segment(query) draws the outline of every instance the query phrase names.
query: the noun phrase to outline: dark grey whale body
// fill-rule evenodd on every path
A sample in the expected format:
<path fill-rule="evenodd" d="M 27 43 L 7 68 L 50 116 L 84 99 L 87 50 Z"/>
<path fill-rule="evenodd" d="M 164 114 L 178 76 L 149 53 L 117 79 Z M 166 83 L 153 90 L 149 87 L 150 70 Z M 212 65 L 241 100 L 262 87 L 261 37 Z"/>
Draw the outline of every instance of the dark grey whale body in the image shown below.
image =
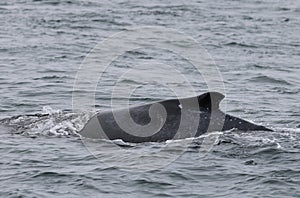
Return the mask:
<path fill-rule="evenodd" d="M 179 139 L 193 137 L 197 137 L 205 133 L 213 131 L 226 131 L 232 129 L 236 129 L 242 131 L 253 131 L 257 130 L 272 131 L 264 126 L 257 125 L 236 117 L 226 114 L 219 109 L 219 104 L 224 97 L 223 94 L 216 92 L 208 92 L 198 96 L 189 98 L 164 100 L 154 103 L 131 107 L 129 108 L 100 112 L 93 116 L 79 133 L 84 137 L 99 139 L 111 139 L 109 140 L 121 139 L 126 142 L 140 143 L 141 142 L 159 142 L 174 139 Z M 136 129 L 127 117 L 131 117 L 135 124 L 142 127 L 153 121 L 157 125 L 161 124 L 161 126 L 154 126 L 153 131 L 145 130 L 142 128 Z M 159 108 L 150 110 L 152 105 L 163 105 L 164 111 Z M 117 115 L 119 122 L 115 119 Z M 164 118 L 164 122 L 159 122 Z M 184 107 L 180 105 L 185 103 Z M 185 119 L 182 119 L 184 113 Z M 193 103 L 194 100 L 198 104 Z M 120 122 L 123 127 L 120 127 Z M 124 124 L 126 125 L 124 130 Z"/>

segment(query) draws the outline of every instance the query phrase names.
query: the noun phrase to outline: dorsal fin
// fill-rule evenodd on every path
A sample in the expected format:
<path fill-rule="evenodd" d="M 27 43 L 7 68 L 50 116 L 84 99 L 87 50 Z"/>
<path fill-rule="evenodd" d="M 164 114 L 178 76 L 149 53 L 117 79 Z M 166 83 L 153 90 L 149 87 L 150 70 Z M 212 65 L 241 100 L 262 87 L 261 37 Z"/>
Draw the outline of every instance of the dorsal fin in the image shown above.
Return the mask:
<path fill-rule="evenodd" d="M 199 106 L 200 107 L 206 108 L 210 110 L 215 109 L 219 109 L 219 105 L 222 100 L 225 96 L 222 94 L 218 92 L 208 92 L 198 96 L 197 95 Z"/>
<path fill-rule="evenodd" d="M 170 106 L 173 105 L 176 107 L 179 105 L 181 105 L 182 102 L 184 102 L 184 104 L 190 107 L 190 108 L 194 106 L 196 101 L 198 102 L 199 108 L 204 108 L 208 110 L 215 110 L 219 109 L 219 105 L 222 100 L 225 96 L 222 94 L 218 92 L 208 92 L 201 95 L 187 98 L 176 99 L 172 99 L 161 101 L 159 103 Z"/>

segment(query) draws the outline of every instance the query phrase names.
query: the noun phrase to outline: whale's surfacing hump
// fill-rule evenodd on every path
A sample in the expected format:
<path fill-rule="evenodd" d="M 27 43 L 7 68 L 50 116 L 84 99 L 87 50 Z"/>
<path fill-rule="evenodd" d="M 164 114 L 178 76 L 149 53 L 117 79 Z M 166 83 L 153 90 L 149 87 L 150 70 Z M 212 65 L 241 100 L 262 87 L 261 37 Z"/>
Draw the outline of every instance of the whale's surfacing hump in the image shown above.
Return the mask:
<path fill-rule="evenodd" d="M 193 97 L 177 99 L 172 99 L 160 101 L 154 103 L 136 106 L 127 108 L 100 112 L 93 116 L 79 133 L 83 137 L 99 139 L 108 139 L 112 140 L 117 139 L 121 139 L 126 142 L 132 142 L 136 143 L 145 142 L 156 142 L 165 141 L 171 139 L 179 139 L 199 136 L 205 133 L 213 131 L 226 131 L 232 129 L 236 129 L 242 131 L 271 130 L 263 126 L 257 125 L 236 117 L 226 114 L 219 109 L 219 104 L 225 96 L 223 94 L 216 92 L 208 92 L 201 95 Z"/>

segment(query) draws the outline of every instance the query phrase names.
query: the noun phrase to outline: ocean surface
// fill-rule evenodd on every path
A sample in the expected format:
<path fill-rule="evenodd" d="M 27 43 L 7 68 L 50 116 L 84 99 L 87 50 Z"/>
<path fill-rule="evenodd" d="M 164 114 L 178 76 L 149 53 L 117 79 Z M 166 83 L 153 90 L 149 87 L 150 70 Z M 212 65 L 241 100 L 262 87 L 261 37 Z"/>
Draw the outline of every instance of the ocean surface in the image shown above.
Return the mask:
<path fill-rule="evenodd" d="M 0 197 L 205 197 L 300 197 L 300 31 L 300 2 L 293 0 L 242 0 L 238 1 L 220 0 L 213 1 L 205 0 L 192 1 L 166 0 L 143 1 L 49 0 L 0 0 L 0 92 L 1 96 L 0 109 Z M 224 84 L 226 97 L 223 103 L 223 110 L 230 114 L 272 128 L 274 132 L 240 132 L 235 130 L 224 132 L 215 132 L 216 139 L 206 151 L 201 150 L 207 137 L 203 136 L 192 140 L 184 140 L 155 143 L 133 144 L 120 141 L 111 141 L 83 139 L 77 134 L 95 111 L 110 109 L 111 93 L 121 75 L 139 62 L 155 60 L 171 65 L 184 75 L 199 95 L 209 90 L 204 81 L 182 58 L 161 49 L 150 49 L 142 45 L 137 49 L 126 52 L 111 63 L 103 78 L 95 90 L 95 110 L 93 103 L 80 103 L 86 107 L 75 111 L 73 107 L 76 75 L 87 56 L 100 42 L 119 32 L 145 26 L 150 27 L 170 28 L 194 38 L 209 54 L 220 72 Z M 139 78 L 120 80 L 127 87 L 135 87 L 129 103 L 137 104 L 169 98 L 174 96 L 168 84 L 160 85 L 166 78 L 172 80 L 171 70 L 164 70 L 150 80 L 147 72 L 137 72 Z M 185 83 L 179 81 L 171 84 L 180 90 L 185 91 Z M 128 104 L 127 98 L 118 97 L 116 100 L 120 106 Z M 184 51 L 190 50 L 188 44 L 182 42 L 177 45 Z M 76 93 L 83 97 L 89 94 L 89 90 L 80 90 Z M 123 43 L 107 51 L 125 47 Z M 135 43 L 144 43 L 137 38 Z"/>

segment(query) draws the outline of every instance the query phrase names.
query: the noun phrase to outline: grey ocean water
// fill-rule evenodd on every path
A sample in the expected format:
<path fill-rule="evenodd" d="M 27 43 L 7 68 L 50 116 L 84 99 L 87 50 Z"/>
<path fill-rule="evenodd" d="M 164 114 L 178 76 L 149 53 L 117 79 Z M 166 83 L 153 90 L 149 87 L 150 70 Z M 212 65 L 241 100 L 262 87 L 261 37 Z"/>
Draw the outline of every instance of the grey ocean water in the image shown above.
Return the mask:
<path fill-rule="evenodd" d="M 1 0 L 0 5 L 0 91 L 1 95 L 0 110 L 0 156 L 0 197 L 142 197 L 300 197 L 300 105 L 299 101 L 300 95 L 300 2 L 292 0 L 284 1 L 277 0 L 203 1 L 166 1 L 158 0 L 152 1 L 40 0 Z M 275 132 L 252 132 L 244 133 L 232 131 L 221 134 L 211 150 L 204 157 L 198 154 L 199 146 L 196 141 L 186 150 L 180 142 L 170 146 L 169 151 L 164 151 L 166 156 L 179 153 L 179 158 L 167 166 L 151 171 L 124 171 L 118 160 L 123 160 L 122 152 L 105 153 L 102 159 L 96 158 L 87 150 L 77 133 L 91 115 L 91 112 L 72 112 L 72 91 L 77 71 L 88 52 L 92 50 L 98 42 L 117 32 L 138 26 L 158 26 L 176 29 L 196 39 L 211 54 L 222 74 L 226 89 L 226 108 L 229 113 L 272 128 Z M 142 84 L 130 102 L 137 104 L 170 97 L 170 91 L 156 85 L 135 81 L 126 81 L 132 83 Z M 144 50 L 129 53 L 115 61 L 112 71 L 120 72 L 134 64 L 136 60 L 144 60 L 158 58 L 173 62 L 173 57 L 164 56 L 152 50 Z M 109 108 L 110 91 L 115 81 L 114 76 L 108 75 L 103 85 L 98 87 L 96 97 L 96 108 L 101 109 Z M 152 153 L 167 143 L 129 145 L 122 143 L 137 153 Z M 192 84 L 201 94 L 207 90 L 199 76 L 193 77 L 193 71 L 188 71 Z M 91 141 L 103 152 L 111 150 L 105 141 Z M 154 156 L 148 160 L 155 162 L 160 159 Z M 180 60 L 177 65 L 184 67 Z"/>

